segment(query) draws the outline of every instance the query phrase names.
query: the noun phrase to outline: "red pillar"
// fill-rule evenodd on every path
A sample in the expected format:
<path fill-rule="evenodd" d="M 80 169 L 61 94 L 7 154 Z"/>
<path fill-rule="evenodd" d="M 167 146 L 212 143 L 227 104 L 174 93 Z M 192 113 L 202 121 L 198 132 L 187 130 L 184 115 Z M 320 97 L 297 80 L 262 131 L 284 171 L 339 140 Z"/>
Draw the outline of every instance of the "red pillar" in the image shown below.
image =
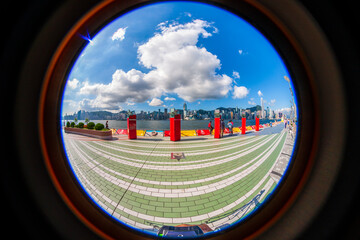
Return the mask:
<path fill-rule="evenodd" d="M 246 132 L 246 118 L 242 118 L 242 123 L 241 134 L 245 134 Z"/>
<path fill-rule="evenodd" d="M 256 122 L 255 130 L 258 131 L 259 131 L 259 118 L 257 117 L 255 118 Z"/>
<path fill-rule="evenodd" d="M 181 121 L 180 114 L 175 114 L 174 117 L 170 117 L 170 140 L 173 141 L 180 141 L 181 135 Z"/>
<path fill-rule="evenodd" d="M 214 138 L 220 138 L 221 136 L 221 116 L 217 117 L 215 117 L 214 122 Z"/>
<path fill-rule="evenodd" d="M 136 126 L 136 115 L 130 115 L 129 117 L 128 115 L 127 122 L 127 127 L 128 135 L 128 139 L 137 139 Z"/>

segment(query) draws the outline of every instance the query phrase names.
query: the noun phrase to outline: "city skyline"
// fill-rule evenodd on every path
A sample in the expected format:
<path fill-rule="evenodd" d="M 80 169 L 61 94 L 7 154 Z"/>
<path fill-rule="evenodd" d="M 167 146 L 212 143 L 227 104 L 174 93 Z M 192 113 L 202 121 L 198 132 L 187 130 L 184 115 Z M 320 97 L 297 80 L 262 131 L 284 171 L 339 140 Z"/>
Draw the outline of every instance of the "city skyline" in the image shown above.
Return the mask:
<path fill-rule="evenodd" d="M 138 120 L 165 120 L 170 118 L 170 114 L 172 109 L 176 110 L 177 113 L 181 115 L 181 119 L 186 120 L 204 120 L 213 119 L 215 115 L 215 110 L 220 110 L 221 116 L 225 119 L 241 119 L 243 115 L 248 119 L 254 119 L 256 115 L 261 119 L 271 119 L 280 118 L 284 115 L 285 116 L 289 116 L 290 112 L 288 110 L 282 111 L 274 110 L 269 107 L 265 109 L 261 109 L 260 104 L 250 108 L 228 107 L 229 108 L 220 107 L 211 110 L 197 109 L 187 109 L 186 101 L 181 109 L 177 109 L 159 108 L 156 110 L 151 111 L 147 111 L 141 110 L 138 112 L 128 110 L 124 110 L 114 113 L 103 111 L 98 111 L 88 112 L 84 110 L 80 110 L 71 114 L 66 114 L 61 117 L 65 120 L 72 120 L 76 117 L 78 119 L 83 119 L 89 118 L 91 114 L 92 116 L 97 115 L 98 120 L 126 120 L 128 115 L 129 111 L 133 114 L 136 114 Z M 99 118 L 99 112 L 100 116 L 104 116 L 103 119 Z M 107 114 L 111 113 L 111 117 Z"/>
<path fill-rule="evenodd" d="M 79 56 L 69 74 L 63 97 L 62 115 L 71 114 L 81 109 L 88 111 L 109 111 L 114 113 L 123 110 L 142 111 L 154 111 L 160 107 L 181 109 L 186 101 L 188 109 L 199 109 L 210 110 L 217 106 L 229 107 L 236 105 L 246 108 L 259 105 L 277 110 L 290 109 L 291 95 L 288 82 L 284 80 L 284 76 L 290 76 L 278 53 L 260 32 L 239 17 L 213 6 L 197 3 L 172 2 L 153 4 L 124 15 L 109 24 L 94 36 L 89 36 L 88 43 Z"/>

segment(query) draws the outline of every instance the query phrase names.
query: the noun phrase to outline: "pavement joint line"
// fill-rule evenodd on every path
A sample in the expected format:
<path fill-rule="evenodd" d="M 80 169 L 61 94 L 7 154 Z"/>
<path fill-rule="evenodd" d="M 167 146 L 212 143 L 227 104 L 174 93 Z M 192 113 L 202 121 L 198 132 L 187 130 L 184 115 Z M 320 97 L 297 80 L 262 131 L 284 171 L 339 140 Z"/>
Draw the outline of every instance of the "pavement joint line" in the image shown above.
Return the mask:
<path fill-rule="evenodd" d="M 137 175 L 133 178 L 130 184 L 127 182 L 113 177 L 100 169 L 93 167 L 94 171 L 105 178 L 110 180 L 110 182 L 115 181 L 119 182 L 119 184 L 127 185 L 126 193 L 129 190 L 134 192 L 138 192 L 142 191 L 142 194 L 154 196 L 159 197 L 166 197 L 170 198 L 175 197 L 181 197 L 179 193 L 170 192 L 172 193 L 166 193 L 158 192 L 158 189 L 152 188 L 147 188 L 146 190 L 135 187 L 131 187 Z M 229 181 L 229 179 L 223 179 L 225 180 L 208 185 L 200 187 L 192 188 L 188 189 L 185 193 L 181 193 L 182 196 L 190 196 L 190 194 L 185 194 L 191 192 L 192 196 L 200 195 L 214 191 L 219 190 L 216 186 L 222 185 L 225 187 L 230 185 L 234 183 L 234 180 Z M 258 161 L 256 161 L 256 164 L 248 168 L 246 173 L 242 172 L 238 173 L 234 177 L 236 176 L 236 182 L 250 174 L 251 172 L 257 169 L 257 163 L 259 165 L 265 161 L 279 144 L 284 134 L 281 135 L 272 148 Z M 137 171 L 140 172 L 141 168 Z M 208 190 L 202 190 L 206 188 Z M 83 152 L 84 156 L 86 154 Z M 250 168 L 252 171 L 249 171 Z M 144 165 L 146 161 L 145 159 Z M 255 161 L 256 159 L 252 160 Z"/>
<path fill-rule="evenodd" d="M 259 138 L 257 139 L 256 139 L 253 141 L 246 142 L 246 144 L 239 145 L 238 147 L 243 146 L 245 146 L 251 143 L 256 142 L 260 142 L 260 144 L 263 138 Z M 164 154 L 165 157 L 167 157 L 167 154 Z M 206 151 L 207 152 L 209 152 L 208 148 Z M 97 149 L 99 149 L 99 147 L 95 147 Z M 132 150 L 131 152 L 133 154 L 134 154 Z M 113 150 L 117 150 L 119 149 L 115 149 Z M 229 149 L 224 149 L 227 150 Z M 133 160 L 135 159 L 130 159 Z M 91 146 L 93 147 L 95 146 Z M 186 151 L 185 152 L 186 154 Z"/>
<path fill-rule="evenodd" d="M 258 189 L 261 184 L 265 181 L 269 174 L 266 174 L 258 184 L 244 196 L 240 198 L 236 201 L 233 203 L 228 205 L 228 206 L 222 208 L 223 212 L 223 213 L 234 208 L 245 200 L 254 192 Z M 182 223 L 186 222 L 191 223 L 191 217 L 185 218 L 181 218 L 181 222 L 180 219 L 176 220 L 178 218 L 176 218 L 155 217 L 150 215 L 145 214 L 141 214 L 141 216 L 145 216 L 150 219 L 150 218 L 154 217 L 154 221 L 159 222 L 166 223 L 164 224 L 171 223 Z M 118 206 L 114 209 L 118 208 L 125 212 L 126 212 L 134 216 L 139 217 L 139 213 L 126 208 L 121 206 Z M 196 217 L 197 221 L 202 220 L 204 220 L 211 217 L 209 216 L 214 214 L 212 213 L 217 211 L 219 210 L 214 211 L 209 213 L 196 216 L 193 216 L 193 218 Z M 105 200 L 114 206 L 113 201 L 108 198 L 105 197 Z M 89 183 L 91 187 L 92 186 L 96 189 L 91 183 Z M 234 203 L 238 202 L 238 204 Z"/>
<path fill-rule="evenodd" d="M 198 211 L 193 212 L 199 215 L 187 215 L 190 217 L 180 217 L 180 215 L 173 214 L 171 215 L 163 215 L 163 217 L 153 215 L 149 214 L 145 211 L 137 212 L 137 208 L 134 207 L 132 210 L 120 205 L 120 200 L 117 204 L 112 198 L 113 198 L 108 192 L 104 192 L 104 187 L 102 182 L 96 182 L 101 178 L 108 181 L 100 175 L 94 171 L 91 171 L 91 176 L 82 171 L 88 169 L 87 162 L 93 167 L 96 161 L 92 161 L 95 159 L 85 157 L 85 159 L 71 158 L 75 156 L 72 152 L 69 156 L 69 163 L 73 162 L 74 167 L 83 180 L 86 184 L 82 184 L 85 191 L 90 188 L 90 189 L 95 195 L 91 193 L 89 194 L 92 199 L 96 199 L 98 200 L 97 204 L 107 211 L 109 212 L 113 209 L 113 216 L 129 225 L 134 226 L 141 228 L 149 228 L 149 225 L 143 224 L 147 222 L 144 220 L 155 221 L 160 221 L 166 224 L 175 224 L 196 222 L 200 222 L 202 218 L 208 217 L 212 215 L 216 216 L 220 211 L 212 207 L 209 207 L 210 212 Z M 268 188 L 267 192 L 274 187 L 275 181 L 270 177 L 271 171 L 275 166 L 278 161 L 280 156 L 284 149 L 284 144 L 280 144 L 282 145 L 281 151 L 277 151 L 278 147 L 273 150 L 271 157 L 264 165 L 265 169 L 255 168 L 255 166 L 263 166 L 260 164 L 254 165 L 254 169 L 257 169 L 256 175 L 260 174 L 262 176 L 269 176 L 269 181 L 265 183 L 264 188 L 266 189 Z M 115 184 L 118 188 L 120 183 L 116 177 L 109 179 L 112 180 L 117 180 L 115 181 L 111 181 L 108 183 Z M 255 188 L 258 184 L 256 186 L 252 186 L 249 190 L 244 196 L 251 197 L 251 191 Z M 117 196 L 122 196 L 128 202 L 131 196 L 127 194 L 120 194 Z M 70 148 L 69 152 L 79 150 L 79 146 L 74 143 L 76 145 L 72 145 L 72 151 Z M 282 134 L 278 134 L 279 138 L 277 138 L 281 143 L 285 141 Z M 144 187 L 139 185 L 139 187 L 137 195 L 141 194 L 141 190 L 144 190 Z M 206 187 L 196 187 L 196 190 L 203 190 L 205 193 Z M 96 170 L 103 169 L 103 164 L 98 164 Z M 131 187 L 133 187 L 133 183 L 139 178 L 137 176 L 132 179 Z M 140 175 L 143 170 L 143 168 L 140 168 L 136 173 Z M 102 163 L 109 163 L 113 160 L 106 159 Z M 270 166 L 270 162 L 274 162 L 270 168 L 266 166 Z M 272 141 L 270 147 L 277 141 Z M 197 182 L 192 180 L 187 183 Z M 259 153 L 253 153 L 259 157 Z M 274 153 L 278 154 L 276 158 L 275 157 Z M 188 200 L 186 200 L 189 204 L 192 203 Z M 264 170 L 266 175 L 262 175 Z M 169 222 L 163 222 L 161 221 L 167 220 Z M 181 181 L 182 177 L 181 175 L 179 179 Z M 154 180 L 152 180 L 145 180 L 150 182 Z M 235 202 L 241 204 L 241 202 L 237 201 Z M 160 180 L 157 182 L 162 183 L 162 181 Z M 164 190 L 165 193 L 170 191 Z M 150 159 L 149 156 L 148 154 L 147 159 Z M 214 178 L 215 182 L 218 178 Z M 128 185 L 128 189 L 130 189 L 130 185 Z M 86 150 L 86 147 L 81 149 Z M 266 147 L 266 151 L 268 150 L 268 147 Z M 164 186 L 168 185 L 167 182 Z M 170 198 L 172 202 L 173 198 Z M 134 215 L 128 215 L 129 213 Z M 237 219 L 231 219 L 235 221 Z M 265 151 L 261 150 L 262 152 L 266 152 Z M 259 183 L 257 179 L 256 182 Z M 189 209 L 188 211 L 193 211 Z M 203 167 L 203 164 L 200 165 Z M 212 183 L 216 184 L 217 182 Z M 279 144 L 276 146 L 280 146 Z M 250 181 L 250 179 L 246 181 Z M 91 185 L 94 183 L 95 185 Z M 265 196 L 265 194 L 261 196 Z M 245 170 L 248 171 L 248 169 Z M 103 183 L 106 184 L 106 182 Z"/>
<path fill-rule="evenodd" d="M 142 167 L 140 167 L 138 171 L 134 177 L 133 178 L 131 182 L 121 197 L 119 201 L 111 215 L 113 215 L 115 211 L 115 210 L 122 200 L 124 196 L 127 192 L 131 186 L 133 184 L 134 180 L 138 174 L 141 170 L 144 165 L 145 164 L 147 160 L 145 159 L 144 163 L 143 163 Z M 155 149 L 157 145 L 158 144 L 154 144 L 156 145 L 152 148 Z"/>
<path fill-rule="evenodd" d="M 202 143 L 198 145 L 193 143 L 189 144 L 188 143 L 182 145 L 184 145 L 185 146 L 172 145 L 171 146 L 172 142 L 166 143 L 162 143 L 165 146 L 159 146 L 161 143 L 159 143 L 159 144 L 157 148 L 163 149 L 164 147 L 165 149 L 172 148 L 198 148 L 203 147 L 214 146 L 214 142 L 207 140 L 206 139 L 206 143 Z M 134 142 L 115 141 L 113 142 L 106 142 L 106 144 L 118 145 L 123 146 L 128 146 L 139 147 L 144 148 L 151 147 L 151 145 L 148 146 L 144 144 L 143 145 L 137 144 Z M 234 138 L 231 138 L 225 142 L 219 142 L 218 141 L 219 145 L 224 145 L 228 143 L 237 143 L 242 141 L 246 141 L 252 138 L 255 138 L 255 136 L 251 136 L 247 139 L 238 136 L 234 136 Z"/>
<path fill-rule="evenodd" d="M 198 138 L 188 137 L 184 137 L 183 140 L 186 139 L 186 141 L 174 142 L 169 139 L 170 138 L 163 139 L 162 138 L 158 145 L 168 145 L 172 147 L 184 147 L 181 145 L 190 145 L 194 146 L 198 145 L 203 144 L 203 142 L 199 142 Z M 239 138 L 239 142 L 242 138 L 251 138 L 255 136 L 246 136 L 239 134 L 235 134 L 231 137 L 228 137 L 220 139 L 217 139 L 212 136 L 204 136 L 203 141 L 206 141 L 212 144 L 220 143 L 218 144 L 220 144 L 227 141 L 231 141 L 233 137 L 235 138 Z M 116 143 L 122 143 L 126 142 L 127 143 L 131 143 L 135 145 L 142 145 L 140 144 L 147 145 L 152 145 L 151 141 L 155 141 L 155 139 L 149 139 L 145 137 L 141 138 L 141 137 L 137 139 L 143 141 L 141 142 L 134 142 L 130 140 L 126 139 L 121 139 L 124 141 L 116 141 Z"/>
<path fill-rule="evenodd" d="M 109 157 L 109 159 L 114 161 L 128 165 L 133 166 L 140 165 L 135 163 L 129 162 L 118 157 L 112 157 L 112 156 L 108 154 L 102 153 L 98 150 L 101 153 L 98 153 L 106 157 Z M 174 164 L 175 165 L 168 166 L 168 167 L 152 165 L 149 165 L 145 167 L 146 169 L 159 170 L 179 170 L 178 168 L 179 167 Z M 241 150 L 237 153 L 240 155 L 239 152 L 244 152 L 249 149 L 250 149 L 254 151 L 258 148 L 262 146 L 275 137 L 275 135 L 271 138 L 264 142 L 259 143 L 256 147 L 250 147 L 246 149 Z M 211 163 L 208 163 L 202 164 L 208 166 L 218 165 L 225 162 L 230 162 L 229 158 L 221 161 L 217 161 L 215 164 Z M 197 165 L 199 166 L 190 165 L 188 166 L 182 166 L 184 167 L 180 169 L 185 170 L 199 168 L 203 168 L 203 166 Z M 214 159 L 223 158 L 224 158 L 224 156 L 220 156 Z M 95 148 L 89 149 L 90 151 L 94 151 Z M 233 152 L 232 154 L 228 154 L 231 155 L 235 155 Z M 210 161 L 209 159 L 206 161 Z"/>
<path fill-rule="evenodd" d="M 254 138 L 254 140 L 252 142 L 251 140 L 247 142 L 240 145 L 237 145 L 228 147 L 223 147 L 212 151 L 213 153 L 216 152 L 227 150 L 228 150 L 242 146 L 247 145 L 255 141 L 265 138 L 265 136 L 259 136 L 259 138 Z M 134 152 L 130 150 L 128 150 L 125 148 L 117 148 L 108 146 L 104 146 L 104 143 L 98 142 L 94 142 L 95 145 L 99 145 L 107 148 L 123 152 L 132 153 Z M 193 156 L 206 154 L 208 151 L 209 150 L 205 150 L 201 151 L 197 151 L 193 152 L 185 151 L 183 152 L 187 154 L 187 156 Z M 150 152 L 149 151 L 137 150 L 137 154 L 140 155 L 146 155 Z M 165 153 L 158 153 L 154 154 L 154 153 L 151 155 L 158 156 L 166 156 L 169 154 Z"/>
<path fill-rule="evenodd" d="M 268 151 L 268 149 L 272 148 L 271 147 L 274 143 L 269 147 L 269 148 L 264 151 L 264 153 Z M 242 166 L 239 167 L 241 168 L 235 169 L 233 170 L 237 170 L 245 167 L 244 166 L 243 164 Z M 219 178 L 220 177 L 226 176 L 224 174 L 220 174 Z M 129 178 L 133 178 L 129 176 L 127 177 L 126 175 L 125 177 Z M 255 157 L 255 159 L 251 160 L 254 161 L 257 159 Z M 260 155 L 257 157 L 258 158 L 262 155 Z M 103 165 L 102 168 L 105 168 Z M 137 181 L 140 179 L 136 179 Z M 109 170 L 110 172 L 110 169 L 106 169 Z M 113 171 L 112 171 L 113 173 L 115 172 Z M 85 154 L 84 152 L 83 154 Z M 249 163 L 251 163 L 250 161 Z M 213 176 L 212 178 L 214 178 Z M 194 182 L 193 180 L 192 182 Z M 158 183 L 157 181 L 156 183 Z"/>
<path fill-rule="evenodd" d="M 84 152 L 83 155 L 85 154 Z M 176 190 L 175 189 L 175 191 L 176 191 Z"/>
<path fill-rule="evenodd" d="M 90 188 L 95 192 L 97 192 L 99 196 L 100 196 L 106 201 L 111 204 L 114 208 L 115 211 L 116 209 L 115 202 L 108 198 L 103 194 L 97 190 L 95 186 L 90 183 L 84 175 L 83 177 L 83 175 L 79 169 L 78 170 L 80 174 L 87 183 Z M 91 196 L 89 197 L 98 201 L 93 201 L 96 203 L 106 210 L 108 210 L 108 206 L 107 206 L 95 196 L 93 195 L 87 194 Z M 136 222 L 123 216 L 121 216 L 121 220 L 128 224 L 135 225 Z M 140 225 L 140 226 L 144 227 L 148 227 L 147 225 L 141 224 Z M 115 213 L 111 214 L 114 215 Z M 139 225 L 139 223 L 137 224 Z"/>

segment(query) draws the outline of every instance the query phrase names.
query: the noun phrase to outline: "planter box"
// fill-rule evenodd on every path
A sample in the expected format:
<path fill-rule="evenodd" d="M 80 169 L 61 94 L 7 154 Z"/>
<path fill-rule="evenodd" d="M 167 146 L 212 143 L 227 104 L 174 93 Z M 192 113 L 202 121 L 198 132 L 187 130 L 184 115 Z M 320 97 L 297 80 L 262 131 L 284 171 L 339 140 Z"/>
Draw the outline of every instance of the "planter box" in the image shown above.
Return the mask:
<path fill-rule="evenodd" d="M 111 140 L 112 138 L 112 134 L 111 130 L 104 131 L 92 130 L 84 128 L 78 128 L 64 127 L 65 133 L 70 133 L 82 135 L 97 138 L 107 140 Z"/>

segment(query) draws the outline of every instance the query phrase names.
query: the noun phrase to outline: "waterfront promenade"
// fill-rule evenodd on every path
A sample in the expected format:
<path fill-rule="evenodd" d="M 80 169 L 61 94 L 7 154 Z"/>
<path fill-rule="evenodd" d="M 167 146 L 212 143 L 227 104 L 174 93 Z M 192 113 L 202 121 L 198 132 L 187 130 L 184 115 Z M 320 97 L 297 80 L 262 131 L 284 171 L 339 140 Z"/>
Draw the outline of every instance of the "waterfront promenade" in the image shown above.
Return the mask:
<path fill-rule="evenodd" d="M 258 196 L 257 201 L 263 202 L 279 181 L 287 166 L 293 149 L 294 139 L 282 123 L 276 126 L 263 129 L 259 132 L 250 132 L 244 135 L 237 133 L 231 136 L 227 135 L 219 140 L 209 136 L 182 137 L 180 142 L 173 142 L 166 138 L 139 137 L 135 140 L 128 140 L 126 136 L 119 135 L 112 140 L 101 140 L 73 134 L 63 134 L 66 151 L 73 170 L 79 181 L 90 197 L 111 216 L 137 229 L 147 230 L 156 232 L 156 226 L 188 224 L 206 224 L 213 230 L 225 224 L 234 222 L 245 216 L 254 208 L 256 204 L 251 204 L 245 213 L 240 207 L 252 202 L 254 197 Z M 181 156 L 179 160 L 171 156 L 176 155 Z"/>

